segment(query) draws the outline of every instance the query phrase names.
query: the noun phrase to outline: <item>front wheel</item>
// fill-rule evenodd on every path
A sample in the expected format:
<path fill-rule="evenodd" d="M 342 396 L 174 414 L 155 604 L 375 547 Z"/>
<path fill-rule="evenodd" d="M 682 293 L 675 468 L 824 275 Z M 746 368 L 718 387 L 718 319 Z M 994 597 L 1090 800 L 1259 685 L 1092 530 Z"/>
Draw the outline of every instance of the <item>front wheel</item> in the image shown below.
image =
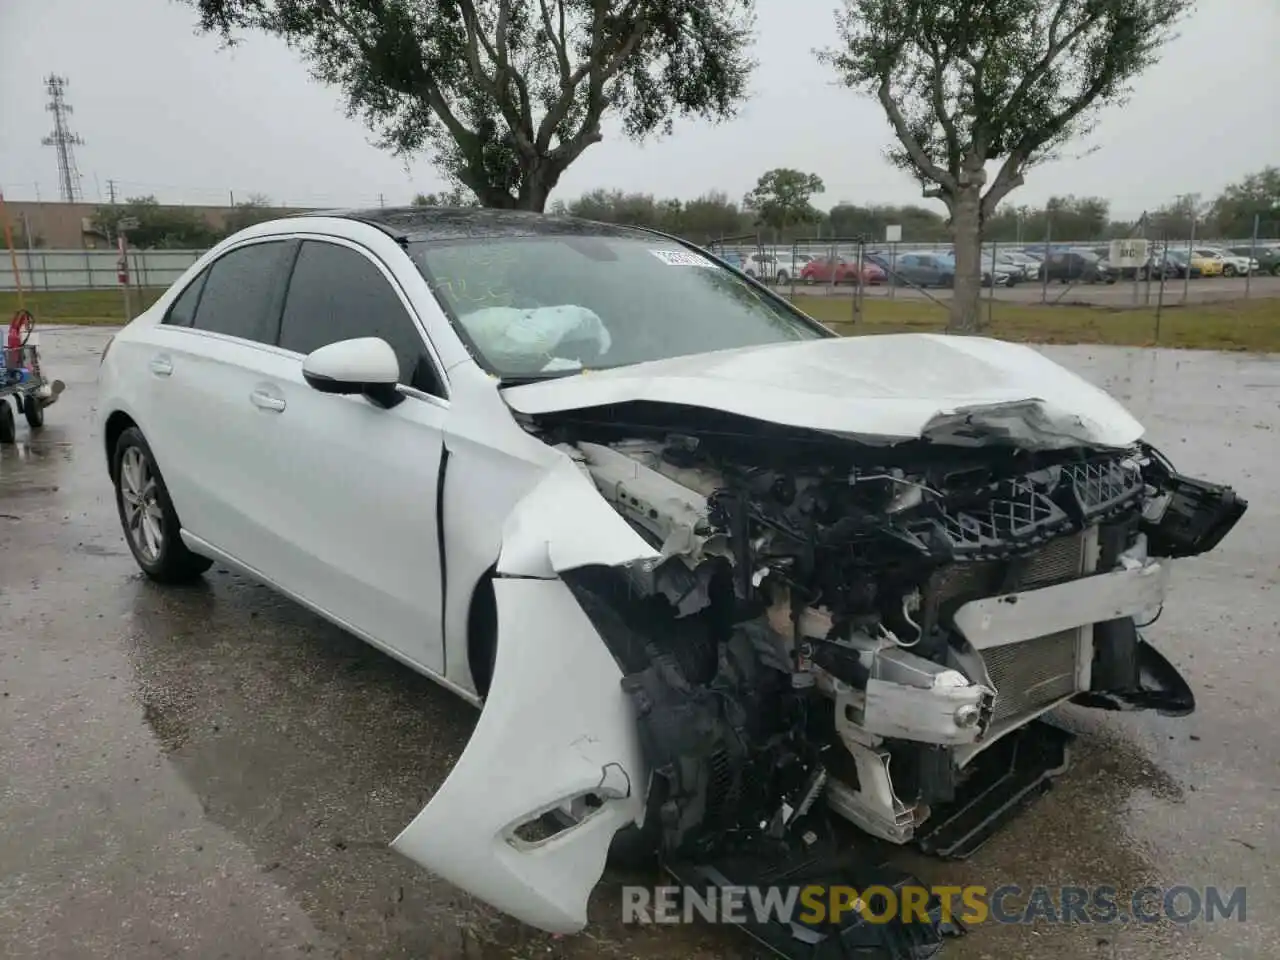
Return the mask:
<path fill-rule="evenodd" d="M 44 405 L 40 399 L 28 394 L 23 401 L 23 412 L 31 430 L 42 428 L 44 421 Z"/>
<path fill-rule="evenodd" d="M 939 280 L 939 286 L 943 288 L 950 288 L 953 283 L 953 277 L 949 275 L 944 275 Z"/>
<path fill-rule="evenodd" d="M 112 471 L 118 511 L 127 543 L 138 565 L 149 578 L 161 583 L 181 583 L 196 579 L 212 565 L 212 561 L 191 552 L 181 540 L 179 520 L 155 459 L 141 431 L 133 426 L 123 432 L 117 441 L 112 459 Z"/>
<path fill-rule="evenodd" d="M 783 285 L 787 283 L 789 279 L 788 275 L 785 271 L 781 271 L 777 274 L 776 281 L 777 285 Z"/>
<path fill-rule="evenodd" d="M 1232 265 L 1226 265 L 1223 270 L 1223 275 L 1229 278 L 1233 278 L 1237 276 L 1237 269 Z"/>

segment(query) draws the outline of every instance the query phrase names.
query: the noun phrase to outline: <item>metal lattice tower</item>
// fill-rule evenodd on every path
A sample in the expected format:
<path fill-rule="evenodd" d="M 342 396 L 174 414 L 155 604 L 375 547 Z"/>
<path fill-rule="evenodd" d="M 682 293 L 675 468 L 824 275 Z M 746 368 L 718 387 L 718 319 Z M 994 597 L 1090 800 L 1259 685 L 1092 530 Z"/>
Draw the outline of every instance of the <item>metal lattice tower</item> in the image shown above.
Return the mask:
<path fill-rule="evenodd" d="M 84 141 L 70 130 L 67 117 L 74 111 L 65 99 L 66 78 L 51 74 L 45 80 L 45 88 L 50 99 L 45 109 L 54 114 L 54 128 L 52 133 L 42 139 L 42 145 L 55 147 L 57 155 L 61 199 L 66 202 L 74 202 L 81 199 L 80 175 L 74 157 L 73 146 L 83 145 Z"/>

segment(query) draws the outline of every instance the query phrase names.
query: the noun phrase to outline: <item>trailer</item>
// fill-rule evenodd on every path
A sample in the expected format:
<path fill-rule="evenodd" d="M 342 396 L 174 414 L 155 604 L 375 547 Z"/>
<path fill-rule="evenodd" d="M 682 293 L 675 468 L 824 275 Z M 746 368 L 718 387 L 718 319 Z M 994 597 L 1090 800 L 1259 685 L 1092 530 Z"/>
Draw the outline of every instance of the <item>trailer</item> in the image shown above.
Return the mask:
<path fill-rule="evenodd" d="M 13 316 L 0 355 L 0 443 L 15 443 L 17 433 L 15 410 L 23 414 L 31 430 L 35 431 L 43 426 L 45 409 L 55 403 L 65 386 L 61 380 L 50 380 L 45 376 L 40 364 L 38 335 L 35 331 L 35 320 L 28 311 L 21 309 Z"/>

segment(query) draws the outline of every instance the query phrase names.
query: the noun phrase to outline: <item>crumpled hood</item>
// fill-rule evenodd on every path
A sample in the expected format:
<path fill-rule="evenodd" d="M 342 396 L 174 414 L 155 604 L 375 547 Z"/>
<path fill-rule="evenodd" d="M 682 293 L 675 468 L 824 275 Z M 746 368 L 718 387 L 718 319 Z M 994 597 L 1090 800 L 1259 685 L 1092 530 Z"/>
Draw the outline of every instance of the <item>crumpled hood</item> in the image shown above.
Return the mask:
<path fill-rule="evenodd" d="M 1114 398 L 1027 346 L 986 338 L 924 334 L 895 334 L 783 343 L 666 359 L 505 388 L 502 393 L 510 407 L 521 414 L 538 415 L 637 401 L 664 403 L 726 412 L 781 425 L 819 430 L 870 442 L 889 443 L 921 438 L 964 445 L 1004 442 L 1027 448 L 1059 448 L 1081 445 L 1127 447 L 1141 437 L 1144 429 Z"/>

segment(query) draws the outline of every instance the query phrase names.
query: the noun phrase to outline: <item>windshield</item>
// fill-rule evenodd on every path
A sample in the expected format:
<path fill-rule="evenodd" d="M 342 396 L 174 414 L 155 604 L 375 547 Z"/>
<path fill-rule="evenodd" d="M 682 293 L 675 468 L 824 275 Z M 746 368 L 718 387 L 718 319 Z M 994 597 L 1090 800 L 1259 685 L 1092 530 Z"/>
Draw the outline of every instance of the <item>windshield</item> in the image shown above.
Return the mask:
<path fill-rule="evenodd" d="M 574 235 L 410 242 L 407 249 L 439 301 L 482 365 L 505 380 L 525 380 L 727 349 L 835 336 L 730 271 L 692 250 L 661 238 Z"/>

